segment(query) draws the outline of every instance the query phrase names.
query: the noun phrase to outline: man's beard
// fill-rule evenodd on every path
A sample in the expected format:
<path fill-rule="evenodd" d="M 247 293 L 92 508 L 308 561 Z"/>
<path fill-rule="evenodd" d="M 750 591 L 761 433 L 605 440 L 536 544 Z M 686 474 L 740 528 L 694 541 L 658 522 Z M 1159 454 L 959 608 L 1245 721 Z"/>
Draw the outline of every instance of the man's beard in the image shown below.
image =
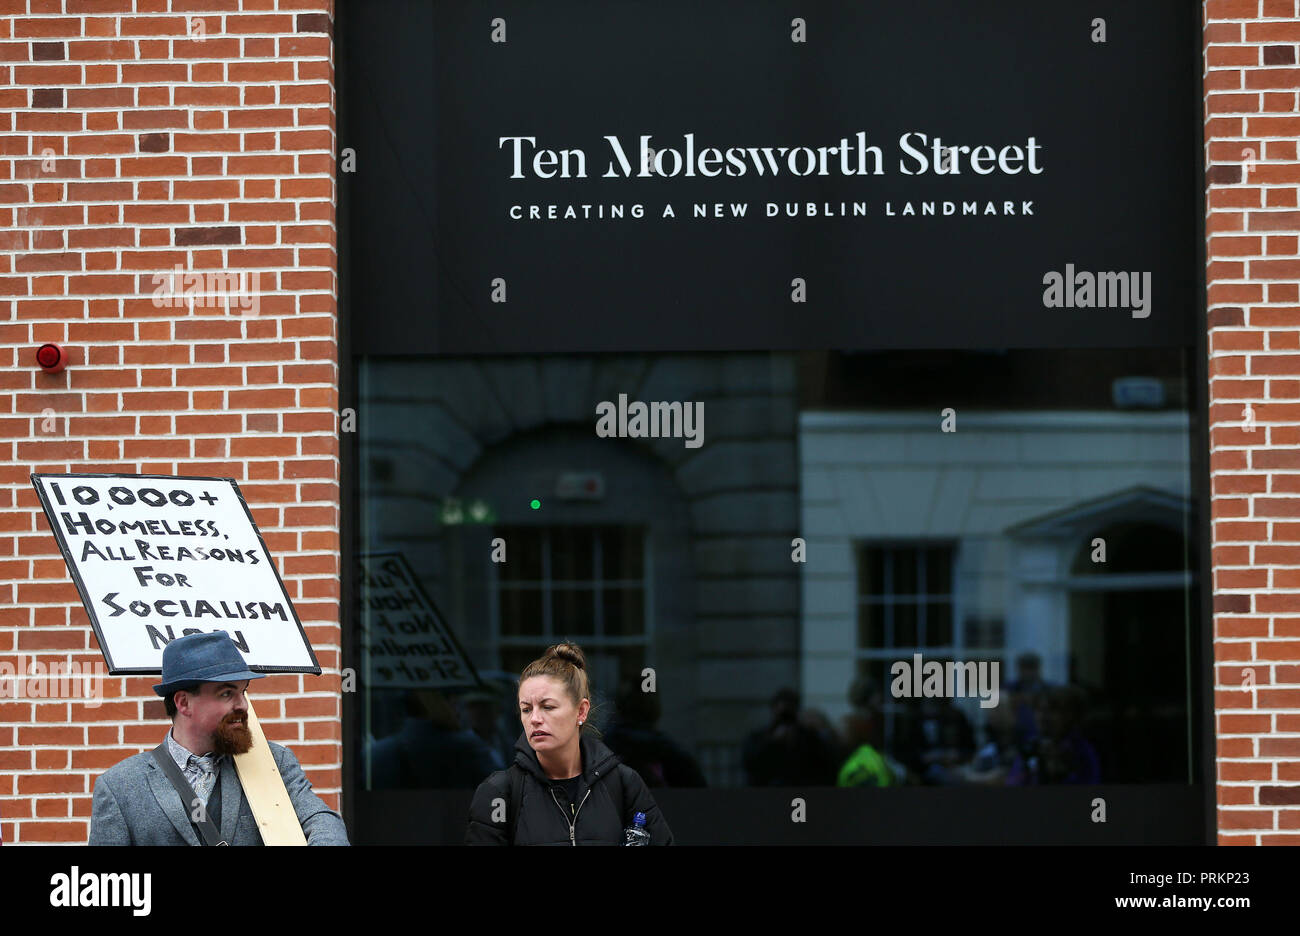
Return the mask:
<path fill-rule="evenodd" d="M 232 712 L 224 719 L 213 733 L 212 748 L 214 755 L 240 755 L 251 749 L 253 739 L 244 715 Z"/>

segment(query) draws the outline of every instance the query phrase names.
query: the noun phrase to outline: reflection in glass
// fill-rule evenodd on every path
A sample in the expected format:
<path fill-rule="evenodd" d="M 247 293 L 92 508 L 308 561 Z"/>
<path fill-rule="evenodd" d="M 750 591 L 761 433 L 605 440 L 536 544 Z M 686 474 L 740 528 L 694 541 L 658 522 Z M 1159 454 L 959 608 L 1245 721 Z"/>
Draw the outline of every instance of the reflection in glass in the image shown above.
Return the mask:
<path fill-rule="evenodd" d="M 885 624 L 885 615 L 883 605 L 871 600 L 866 600 L 859 603 L 858 611 L 859 619 L 858 644 L 862 647 L 877 649 L 886 647 Z"/>
<path fill-rule="evenodd" d="M 541 530 L 524 527 L 505 527 L 496 529 L 497 535 L 508 545 L 507 562 L 498 563 L 497 575 L 504 581 L 516 580 L 537 582 L 543 578 L 543 538 Z"/>
<path fill-rule="evenodd" d="M 543 591 L 536 587 L 502 588 L 499 594 L 501 613 L 501 634 L 510 636 L 542 634 L 543 630 Z"/>
<path fill-rule="evenodd" d="M 614 581 L 639 580 L 643 577 L 643 534 L 641 530 L 633 528 L 605 527 L 597 531 L 600 549 L 603 555 L 603 578 Z"/>
<path fill-rule="evenodd" d="M 553 617 L 555 630 L 558 634 L 574 636 L 589 636 L 595 633 L 596 612 L 595 605 L 595 590 L 590 587 L 556 587 L 553 592 Z"/>
<path fill-rule="evenodd" d="M 458 783 L 464 778 L 421 768 L 393 773 L 395 752 L 480 750 L 469 731 L 500 761 L 509 757 L 519 726 L 512 679 L 551 643 L 576 638 L 587 653 L 599 705 L 597 721 L 656 781 L 735 786 L 781 783 L 858 786 L 981 784 L 1005 787 L 1057 784 L 1188 782 L 1196 776 L 1190 717 L 1202 690 L 1188 680 L 1200 632 L 1186 359 L 1182 351 L 1102 349 L 1093 351 L 689 353 L 365 360 L 362 369 L 360 510 L 363 551 L 403 553 L 483 677 L 483 686 L 363 686 L 357 756 L 369 786 Z M 647 401 L 704 401 L 706 443 L 696 450 L 669 436 L 604 438 L 593 432 L 595 406 L 622 393 Z M 928 695 L 895 671 L 918 660 L 973 674 L 962 690 Z M 1138 375 L 1164 387 L 1155 408 L 1121 406 L 1114 382 Z M 941 433 L 936 414 L 949 405 L 960 413 L 960 432 Z M 641 687 L 647 667 L 658 680 L 652 706 Z M 356 614 L 358 641 L 377 623 Z M 492 560 L 496 540 L 506 543 L 507 561 Z M 446 511 L 450 501 L 491 509 Z"/>
<path fill-rule="evenodd" d="M 641 589 L 625 588 L 606 588 L 603 594 L 604 602 L 604 627 L 606 635 L 615 636 L 628 636 L 644 633 L 644 594 Z"/>
<path fill-rule="evenodd" d="M 927 614 L 925 626 L 925 642 L 926 646 L 939 647 L 950 646 L 953 641 L 952 606 L 950 602 L 940 601 L 927 605 Z"/>

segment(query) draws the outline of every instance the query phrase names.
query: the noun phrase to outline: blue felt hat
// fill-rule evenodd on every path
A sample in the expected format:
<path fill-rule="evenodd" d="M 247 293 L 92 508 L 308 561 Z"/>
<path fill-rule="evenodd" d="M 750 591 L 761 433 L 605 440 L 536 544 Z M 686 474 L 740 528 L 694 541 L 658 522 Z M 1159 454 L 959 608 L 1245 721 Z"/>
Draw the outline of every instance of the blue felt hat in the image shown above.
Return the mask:
<path fill-rule="evenodd" d="M 178 690 L 187 689 L 204 682 L 233 682 L 263 678 L 263 674 L 251 672 L 234 642 L 225 631 L 187 635 L 169 642 L 164 649 L 162 659 L 162 682 L 152 688 L 159 695 L 165 697 Z"/>

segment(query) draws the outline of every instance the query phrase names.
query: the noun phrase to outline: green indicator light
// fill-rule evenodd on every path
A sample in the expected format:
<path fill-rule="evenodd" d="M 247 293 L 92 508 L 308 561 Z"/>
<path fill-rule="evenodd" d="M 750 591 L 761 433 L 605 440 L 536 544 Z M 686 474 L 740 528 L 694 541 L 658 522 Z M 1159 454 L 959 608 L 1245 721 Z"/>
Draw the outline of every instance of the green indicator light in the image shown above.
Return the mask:
<path fill-rule="evenodd" d="M 539 509 L 541 505 L 541 501 L 537 499 L 533 499 L 530 504 L 531 508 L 535 510 Z"/>

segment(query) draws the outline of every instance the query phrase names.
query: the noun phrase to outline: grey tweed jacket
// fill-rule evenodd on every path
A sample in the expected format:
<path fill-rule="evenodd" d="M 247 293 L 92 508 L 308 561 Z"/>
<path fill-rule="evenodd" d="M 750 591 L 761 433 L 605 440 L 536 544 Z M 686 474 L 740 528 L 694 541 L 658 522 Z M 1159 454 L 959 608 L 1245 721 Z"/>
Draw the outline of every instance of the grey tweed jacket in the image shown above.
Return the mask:
<path fill-rule="evenodd" d="M 98 777 L 94 787 L 89 845 L 203 845 L 178 794 L 149 750 L 123 760 Z M 267 741 L 309 845 L 349 845 L 346 829 L 341 816 L 329 808 L 315 793 L 294 754 L 282 745 Z M 221 807 L 219 833 L 230 845 L 263 845 L 262 837 L 243 792 L 232 757 L 223 757 L 220 770 Z"/>

